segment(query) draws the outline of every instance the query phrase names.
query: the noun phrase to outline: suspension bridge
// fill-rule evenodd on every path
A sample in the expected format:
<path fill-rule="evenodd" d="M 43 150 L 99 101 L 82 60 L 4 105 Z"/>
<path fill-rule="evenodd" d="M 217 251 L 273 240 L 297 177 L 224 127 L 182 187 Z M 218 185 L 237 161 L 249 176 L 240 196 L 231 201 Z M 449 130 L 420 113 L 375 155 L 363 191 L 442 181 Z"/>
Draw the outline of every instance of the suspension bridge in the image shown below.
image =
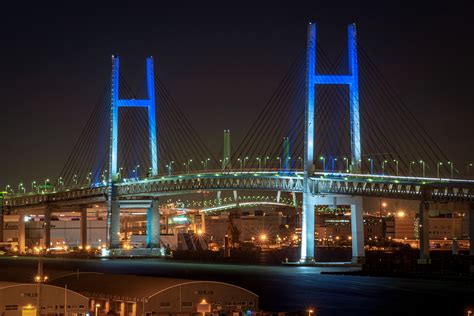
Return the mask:
<path fill-rule="evenodd" d="M 229 190 L 235 197 L 233 206 L 239 207 L 238 191 L 290 192 L 294 201 L 270 201 L 274 204 L 297 205 L 297 195 L 301 196 L 302 218 L 301 263 L 314 263 L 314 217 L 316 205 L 345 205 L 351 207 L 352 247 L 353 264 L 363 262 L 364 256 L 362 197 L 373 197 L 418 200 L 420 221 L 420 262 L 429 262 L 428 212 L 431 204 L 451 201 L 469 205 L 470 236 L 474 236 L 474 181 L 470 179 L 471 163 L 459 170 L 433 139 L 390 85 L 362 46 L 356 41 L 356 24 L 348 25 L 347 53 L 341 53 L 336 61 L 331 60 L 317 43 L 316 24 L 309 23 L 306 48 L 300 52 L 240 144 L 231 150 L 229 130 L 224 131 L 223 151 L 217 156 L 200 137 L 154 70 L 154 62 L 151 57 L 146 60 L 146 91 L 135 91 L 119 70 L 120 58 L 112 55 L 112 73 L 102 96 L 94 108 L 57 180 L 46 180 L 44 184 L 33 181 L 28 189 L 21 183 L 16 189 L 8 185 L 4 197 L 4 212 L 26 214 L 34 210 L 43 214 L 47 246 L 50 242 L 51 212 L 79 210 L 84 214 L 90 205 L 101 204 L 106 207 L 107 231 L 107 247 L 120 250 L 120 208 L 147 208 L 147 244 L 150 249 L 160 248 L 160 217 L 158 199 L 164 196 L 208 192 L 216 192 L 216 204 L 208 209 L 225 208 L 221 194 Z M 86 231 L 83 224 L 81 242 L 85 245 Z M 469 251 L 474 255 L 474 242 Z M 24 247 L 24 236 L 19 247 Z"/>

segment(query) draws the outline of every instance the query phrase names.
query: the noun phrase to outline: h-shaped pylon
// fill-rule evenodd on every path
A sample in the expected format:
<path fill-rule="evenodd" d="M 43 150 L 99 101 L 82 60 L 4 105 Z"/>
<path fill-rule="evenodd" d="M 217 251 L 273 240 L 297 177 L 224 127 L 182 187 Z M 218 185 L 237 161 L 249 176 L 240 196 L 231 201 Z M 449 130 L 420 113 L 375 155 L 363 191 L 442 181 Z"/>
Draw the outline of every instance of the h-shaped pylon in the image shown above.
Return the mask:
<path fill-rule="evenodd" d="M 302 212 L 302 230 L 301 261 L 306 262 L 314 262 L 314 203 L 311 198 L 311 193 L 309 189 L 309 181 L 308 177 L 312 175 L 314 171 L 314 130 L 315 86 L 330 84 L 335 85 L 342 84 L 349 85 L 350 113 L 351 147 L 351 166 L 352 172 L 360 172 L 361 162 L 360 128 L 359 105 L 358 78 L 357 46 L 356 37 L 356 25 L 351 23 L 348 27 L 348 37 L 349 75 L 323 75 L 317 74 L 316 67 L 316 23 L 309 23 L 308 27 L 307 42 L 306 104 L 305 105 L 305 123 L 304 156 L 305 161 L 304 168 Z"/>
<path fill-rule="evenodd" d="M 148 115 L 149 142 L 151 174 L 153 176 L 158 174 L 158 156 L 156 140 L 156 127 L 155 104 L 154 75 L 153 62 L 153 58 L 149 56 L 146 60 L 147 76 L 147 85 L 148 99 L 137 100 L 133 99 L 119 99 L 119 56 L 112 56 L 112 73 L 111 96 L 111 120 L 110 143 L 109 177 L 110 183 L 117 179 L 118 161 L 118 123 L 119 107 L 142 107 L 147 108 Z"/>
<path fill-rule="evenodd" d="M 305 152 L 306 166 L 309 172 L 313 172 L 314 159 L 313 155 L 314 147 L 314 122 L 315 88 L 316 85 L 349 85 L 350 119 L 351 157 L 351 172 L 360 172 L 361 164 L 360 124 L 359 105 L 358 72 L 357 44 L 356 35 L 356 25 L 351 23 L 348 27 L 348 48 L 349 74 L 345 75 L 325 75 L 317 74 L 316 67 L 316 23 L 310 23 L 308 27 L 307 50 L 307 86 L 306 119 Z"/>

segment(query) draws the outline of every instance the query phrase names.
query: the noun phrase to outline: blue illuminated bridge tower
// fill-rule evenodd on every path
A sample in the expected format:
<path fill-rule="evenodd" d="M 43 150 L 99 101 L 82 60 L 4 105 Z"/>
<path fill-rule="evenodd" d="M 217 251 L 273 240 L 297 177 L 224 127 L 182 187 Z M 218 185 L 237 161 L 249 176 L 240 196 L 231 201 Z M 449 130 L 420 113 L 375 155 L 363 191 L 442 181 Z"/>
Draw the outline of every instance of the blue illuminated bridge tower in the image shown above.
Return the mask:
<path fill-rule="evenodd" d="M 156 131 L 155 98 L 153 61 L 152 57 L 147 58 L 146 62 L 147 88 L 147 99 L 140 100 L 119 98 L 119 56 L 112 56 L 111 109 L 110 139 L 109 176 L 108 182 L 109 186 L 107 209 L 107 238 L 110 248 L 119 248 L 120 244 L 120 205 L 118 200 L 114 183 L 119 180 L 118 167 L 118 133 L 119 111 L 119 107 L 138 107 L 146 109 L 148 113 L 148 128 L 150 160 L 150 176 L 156 176 L 158 173 L 158 157 Z M 159 211 L 157 202 L 151 201 L 148 209 L 147 224 L 148 222 L 147 246 L 151 248 L 159 247 L 160 233 Z M 138 205 L 139 208 L 144 205 Z"/>
<path fill-rule="evenodd" d="M 343 205 L 351 205 L 352 244 L 353 254 L 353 262 L 357 263 L 364 255 L 362 204 L 362 198 L 335 196 L 319 196 L 311 194 L 309 178 L 314 172 L 314 142 L 318 140 L 318 135 L 314 135 L 315 109 L 315 85 L 349 85 L 350 113 L 351 167 L 352 173 L 359 173 L 361 169 L 361 154 L 360 131 L 358 73 L 356 30 L 355 24 L 349 24 L 348 29 L 348 45 L 349 75 L 321 75 L 316 73 L 316 38 L 316 23 L 309 23 L 307 37 L 307 60 L 305 114 L 304 159 L 303 207 L 302 220 L 302 231 L 301 262 L 308 263 L 314 262 L 315 210 L 315 205 L 331 205 L 336 206 L 338 202 Z"/>

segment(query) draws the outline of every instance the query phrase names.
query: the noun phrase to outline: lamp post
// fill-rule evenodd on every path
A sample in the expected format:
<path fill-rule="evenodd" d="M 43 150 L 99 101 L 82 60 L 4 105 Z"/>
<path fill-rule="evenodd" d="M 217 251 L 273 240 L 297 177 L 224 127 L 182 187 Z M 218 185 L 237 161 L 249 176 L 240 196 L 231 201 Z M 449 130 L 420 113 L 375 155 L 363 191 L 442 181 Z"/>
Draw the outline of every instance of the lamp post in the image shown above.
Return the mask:
<path fill-rule="evenodd" d="M 13 193 L 13 190 L 12 190 L 10 185 L 6 185 L 5 190 L 7 193 Z"/>
<path fill-rule="evenodd" d="M 279 162 L 279 170 L 283 169 L 282 168 L 282 166 L 281 162 L 282 164 L 280 157 L 276 157 L 276 160 L 280 161 Z"/>
<path fill-rule="evenodd" d="M 325 173 L 326 169 L 326 160 L 324 156 L 320 156 L 320 158 L 319 158 L 322 162 L 323 170 Z"/>
<path fill-rule="evenodd" d="M 62 191 L 64 184 L 64 182 L 62 177 L 59 177 L 58 182 L 59 187 Z"/>
<path fill-rule="evenodd" d="M 88 185 L 91 185 L 92 177 L 92 172 L 89 172 L 87 178 L 86 178 L 88 182 Z"/>
<path fill-rule="evenodd" d="M 23 193 L 25 193 L 25 189 L 23 185 L 23 183 L 20 183 L 18 186 L 18 192 L 19 194 L 22 193 L 21 191 L 23 191 Z"/>
<path fill-rule="evenodd" d="M 368 158 L 368 162 L 370 163 L 370 174 L 373 174 L 373 166 L 374 160 L 372 158 Z"/>
<path fill-rule="evenodd" d="M 345 170 L 347 174 L 349 171 L 349 159 L 347 157 L 343 157 L 343 159 L 345 163 Z"/>
<path fill-rule="evenodd" d="M 381 168 L 382 166 L 382 175 L 385 175 L 385 164 L 389 162 L 386 160 L 385 159 L 382 163 Z"/>
<path fill-rule="evenodd" d="M 332 158 L 332 169 L 333 173 L 335 170 L 335 166 L 337 159 L 338 158 Z"/>
<path fill-rule="evenodd" d="M 242 159 L 240 158 L 236 159 L 238 160 L 240 166 L 240 170 L 244 169 L 243 168 Z"/>
<path fill-rule="evenodd" d="M 470 167 L 474 166 L 472 165 L 474 164 L 471 163 L 467 164 L 467 176 L 470 177 Z"/>
<path fill-rule="evenodd" d="M 299 168 L 301 171 L 302 167 L 302 157 L 298 157 L 299 164 Z"/>
<path fill-rule="evenodd" d="M 444 165 L 443 164 L 442 162 L 438 162 L 437 165 L 437 178 L 440 178 L 440 166 Z"/>
<path fill-rule="evenodd" d="M 454 168 L 454 164 L 450 161 L 448 161 L 448 163 L 450 166 L 450 175 L 451 179 L 453 178 Z"/>
<path fill-rule="evenodd" d="M 415 163 L 415 161 L 411 161 L 413 162 L 410 162 L 409 167 L 409 176 L 412 176 L 412 165 L 416 164 Z"/>
<path fill-rule="evenodd" d="M 399 161 L 394 159 L 393 161 L 396 165 L 396 176 L 399 176 Z"/>
<path fill-rule="evenodd" d="M 267 157 L 264 157 L 264 169 L 266 169 L 267 164 L 267 160 L 271 158 L 269 156 L 265 156 Z"/>
<path fill-rule="evenodd" d="M 245 157 L 243 160 L 243 167 L 245 170 L 246 161 L 249 160 L 249 157 Z"/>
<path fill-rule="evenodd" d="M 74 174 L 73 179 L 74 184 L 77 186 L 78 182 L 78 178 L 77 174 Z"/>
<path fill-rule="evenodd" d="M 258 157 L 256 159 L 258 163 L 258 169 L 260 172 L 261 166 L 261 159 L 262 158 Z"/>
<path fill-rule="evenodd" d="M 31 184 L 31 191 L 34 192 L 35 192 L 36 188 L 37 190 L 37 185 L 36 181 L 32 181 Z"/>
<path fill-rule="evenodd" d="M 101 305 L 100 304 L 96 304 L 95 307 L 95 316 L 98 316 L 98 309 Z"/>
<path fill-rule="evenodd" d="M 419 163 L 422 164 L 422 174 L 424 178 L 425 176 L 425 172 L 426 162 L 424 160 L 420 160 Z"/>

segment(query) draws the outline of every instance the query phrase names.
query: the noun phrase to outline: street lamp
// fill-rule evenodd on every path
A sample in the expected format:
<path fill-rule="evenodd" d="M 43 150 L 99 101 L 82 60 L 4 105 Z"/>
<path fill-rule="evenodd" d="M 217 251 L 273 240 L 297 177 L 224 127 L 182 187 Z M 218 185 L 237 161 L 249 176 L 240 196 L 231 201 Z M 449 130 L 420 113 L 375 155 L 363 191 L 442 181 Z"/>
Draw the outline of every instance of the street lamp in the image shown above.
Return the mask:
<path fill-rule="evenodd" d="M 386 160 L 385 159 L 382 163 L 382 175 L 385 175 L 385 164 L 389 162 Z"/>
<path fill-rule="evenodd" d="M 34 192 L 35 190 L 36 188 L 37 190 L 37 185 L 36 181 L 32 181 L 31 184 L 31 191 Z"/>
<path fill-rule="evenodd" d="M 279 170 L 283 169 L 282 168 L 281 161 L 280 157 L 276 157 L 276 160 L 280 161 L 279 162 Z"/>
<path fill-rule="evenodd" d="M 470 163 L 467 165 L 467 176 L 470 177 L 470 167 L 474 166 L 472 165 L 474 164 Z"/>
<path fill-rule="evenodd" d="M 337 158 L 332 158 L 332 171 L 335 171 L 335 164 L 337 160 Z"/>
<path fill-rule="evenodd" d="M 438 162 L 437 165 L 437 178 L 440 178 L 440 166 L 444 165 L 443 164 L 442 162 Z"/>
<path fill-rule="evenodd" d="M 190 159 L 187 161 L 187 174 L 191 173 L 190 172 L 190 163 L 194 160 Z"/>
<path fill-rule="evenodd" d="M 264 169 L 266 169 L 267 161 L 267 160 L 271 158 L 269 156 L 265 156 L 267 157 L 264 157 Z"/>
<path fill-rule="evenodd" d="M 298 157 L 299 165 L 299 169 L 302 169 L 302 157 Z"/>
<path fill-rule="evenodd" d="M 23 183 L 20 183 L 18 186 L 18 193 L 21 193 L 22 190 L 24 194 L 26 190 L 25 189 L 23 185 Z"/>
<path fill-rule="evenodd" d="M 92 180 L 92 172 L 89 172 L 87 178 L 86 178 L 88 182 L 88 185 L 90 185 Z"/>
<path fill-rule="evenodd" d="M 410 162 L 409 167 L 409 176 L 412 176 L 412 165 L 416 164 L 415 163 L 415 161 L 411 161 L 413 162 Z"/>
<path fill-rule="evenodd" d="M 450 166 L 450 175 L 451 179 L 453 178 L 454 166 L 454 164 L 452 162 L 448 161 L 448 163 Z"/>
<path fill-rule="evenodd" d="M 78 179 L 77 174 L 74 174 L 73 179 L 73 181 L 77 187 L 78 181 Z"/>
<path fill-rule="evenodd" d="M 137 164 L 135 170 L 136 168 L 136 177 L 139 178 L 140 176 L 139 169 L 140 171 L 140 166 L 141 165 Z"/>
<path fill-rule="evenodd" d="M 396 176 L 399 176 L 399 161 L 394 159 L 393 161 L 396 165 Z"/>
<path fill-rule="evenodd" d="M 167 165 L 166 166 L 168 169 L 168 176 L 171 176 L 172 172 L 172 166 L 175 162 L 173 161 L 169 161 L 171 162 Z"/>
<path fill-rule="evenodd" d="M 422 174 L 424 178 L 425 176 L 425 172 L 426 162 L 424 160 L 420 160 L 419 163 L 422 164 Z"/>
<path fill-rule="evenodd" d="M 12 190 L 10 185 L 6 185 L 5 190 L 8 194 L 10 189 L 10 193 L 13 193 L 13 190 Z"/>
<path fill-rule="evenodd" d="M 101 305 L 100 304 L 96 304 L 95 307 L 95 316 L 98 316 L 98 309 Z"/>
<path fill-rule="evenodd" d="M 373 166 L 374 160 L 372 158 L 368 158 L 368 162 L 370 163 L 370 174 L 373 174 Z"/>
<path fill-rule="evenodd" d="M 347 157 L 343 157 L 344 163 L 345 161 L 345 167 L 346 167 L 345 169 L 347 174 L 349 171 L 349 159 Z"/>
<path fill-rule="evenodd" d="M 261 159 L 262 158 L 258 157 L 256 159 L 258 162 L 258 169 L 260 172 L 261 166 Z"/>
<path fill-rule="evenodd" d="M 245 166 L 246 162 L 249 158 L 250 157 L 245 157 L 243 160 L 243 166 L 245 170 Z"/>
<path fill-rule="evenodd" d="M 243 169 L 242 160 L 241 158 L 236 159 L 238 160 L 240 167 L 241 171 Z"/>
<path fill-rule="evenodd" d="M 322 162 L 323 169 L 324 173 L 326 170 L 326 161 L 324 156 L 320 156 L 320 158 L 319 158 Z"/>

